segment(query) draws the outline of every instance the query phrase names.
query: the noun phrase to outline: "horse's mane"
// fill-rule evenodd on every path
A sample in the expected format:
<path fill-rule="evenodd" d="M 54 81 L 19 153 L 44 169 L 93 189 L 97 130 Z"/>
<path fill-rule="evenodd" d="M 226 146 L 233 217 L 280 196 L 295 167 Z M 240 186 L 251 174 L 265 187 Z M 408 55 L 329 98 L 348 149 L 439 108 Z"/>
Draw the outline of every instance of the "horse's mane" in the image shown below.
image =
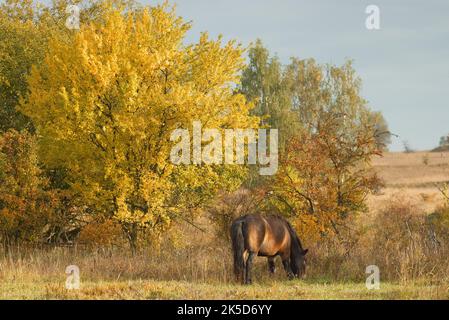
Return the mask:
<path fill-rule="evenodd" d="M 302 246 L 301 242 L 295 230 L 291 224 L 285 219 L 284 219 L 288 227 L 292 240 L 292 246 L 293 250 L 299 253 L 302 253 L 304 250 Z"/>
<path fill-rule="evenodd" d="M 291 238 L 291 267 L 294 274 L 298 274 L 299 272 L 299 265 L 297 265 L 297 258 L 299 258 L 305 254 L 303 253 L 305 253 L 300 240 L 296 232 L 291 224 L 286 220 L 285 220 L 289 230 Z"/>

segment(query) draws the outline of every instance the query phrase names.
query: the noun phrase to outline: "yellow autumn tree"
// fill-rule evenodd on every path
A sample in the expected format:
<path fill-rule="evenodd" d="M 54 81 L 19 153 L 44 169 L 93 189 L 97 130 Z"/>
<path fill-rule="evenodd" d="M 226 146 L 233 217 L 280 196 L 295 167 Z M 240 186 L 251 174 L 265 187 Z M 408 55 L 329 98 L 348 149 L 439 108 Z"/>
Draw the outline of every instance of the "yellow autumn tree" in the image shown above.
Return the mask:
<path fill-rule="evenodd" d="M 122 5 L 132 9 L 134 5 L 132 1 L 120 0 L 97 1 L 74 0 L 55 0 L 49 5 L 31 0 L 4 0 L 0 5 L 0 131 L 5 132 L 9 129 L 21 130 L 26 129 L 32 132 L 32 125 L 24 115 L 16 110 L 19 99 L 27 94 L 28 90 L 27 78 L 33 65 L 40 65 L 45 55 L 49 40 L 53 38 L 70 38 L 74 34 L 65 25 L 69 16 L 66 12 L 69 5 L 77 5 L 80 10 L 79 13 L 81 21 L 90 21 L 101 20 L 104 12 L 112 5 Z"/>
<path fill-rule="evenodd" d="M 164 231 L 174 219 L 183 218 L 211 198 L 219 190 L 237 188 L 245 175 L 245 167 L 217 165 L 175 165 L 169 160 L 172 144 L 170 137 L 174 130 L 180 128 L 191 129 L 193 121 L 200 121 L 206 128 L 241 128 L 256 127 L 259 119 L 249 116 L 250 106 L 243 96 L 233 92 L 244 64 L 242 47 L 232 41 L 223 45 L 221 39 L 212 40 L 204 33 L 197 44 L 185 45 L 183 41 L 190 24 L 184 22 L 167 4 L 135 10 L 122 10 L 116 6 L 105 11 L 103 19 L 82 25 L 73 38 L 51 41 L 43 64 L 33 69 L 29 81 L 29 96 L 21 103 L 20 110 L 32 119 L 38 133 L 41 159 L 49 167 L 64 166 L 69 172 L 68 179 L 72 189 L 80 194 L 95 214 L 111 216 L 120 223 L 129 241 L 131 248 L 135 251 L 141 231 Z"/>

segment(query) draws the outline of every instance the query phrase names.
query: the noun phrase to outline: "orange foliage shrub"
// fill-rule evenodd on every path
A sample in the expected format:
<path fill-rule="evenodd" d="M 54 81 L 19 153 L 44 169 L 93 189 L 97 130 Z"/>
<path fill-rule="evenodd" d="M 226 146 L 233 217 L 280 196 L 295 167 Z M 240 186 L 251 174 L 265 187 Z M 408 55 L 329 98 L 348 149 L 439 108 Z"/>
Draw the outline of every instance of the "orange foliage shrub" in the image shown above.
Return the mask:
<path fill-rule="evenodd" d="M 22 240 L 32 241 L 39 237 L 39 232 L 45 225 L 48 220 L 48 206 L 51 202 L 49 194 L 42 190 L 46 183 L 37 164 L 37 156 L 35 140 L 31 135 L 25 132 L 21 133 L 11 130 L 0 136 L 0 237 L 4 243 L 12 243 Z"/>
<path fill-rule="evenodd" d="M 26 132 L 18 132 L 13 129 L 0 136 L 0 239 L 5 244 L 12 244 L 20 242 L 36 243 L 41 242 L 49 243 L 74 241 L 82 224 L 81 210 L 73 206 L 72 196 L 70 191 L 51 188 L 48 180 L 38 165 L 36 141 L 35 137 Z"/>
<path fill-rule="evenodd" d="M 317 239 L 327 234 L 333 234 L 343 240 L 341 234 L 347 223 L 359 213 L 368 210 L 365 201 L 368 194 L 376 190 L 380 184 L 378 177 L 371 171 L 370 162 L 371 157 L 380 153 L 372 128 L 359 127 L 349 136 L 339 128 L 339 119 L 329 115 L 329 119 L 323 118 L 318 131 L 312 132 L 304 130 L 291 140 L 284 155 L 281 160 L 282 165 L 273 187 L 274 193 L 273 199 L 276 206 L 283 212 L 287 213 L 294 218 L 298 231 L 310 239 Z"/>
<path fill-rule="evenodd" d="M 81 231 L 78 239 L 79 243 L 93 246 L 109 246 L 114 245 L 123 244 L 123 233 L 119 224 L 115 221 L 109 219 L 102 222 L 94 221 L 90 223 L 83 227 Z"/>

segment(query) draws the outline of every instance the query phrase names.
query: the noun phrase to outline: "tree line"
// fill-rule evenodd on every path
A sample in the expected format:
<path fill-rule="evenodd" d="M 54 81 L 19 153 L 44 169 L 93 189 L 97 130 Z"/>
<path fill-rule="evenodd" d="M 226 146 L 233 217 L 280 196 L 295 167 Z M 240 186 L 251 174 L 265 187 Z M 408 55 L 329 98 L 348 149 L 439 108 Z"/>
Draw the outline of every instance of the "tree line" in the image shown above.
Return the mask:
<path fill-rule="evenodd" d="M 224 43 L 221 37 L 212 40 L 205 31 L 197 43 L 185 44 L 185 36 L 191 25 L 180 17 L 168 3 L 152 7 L 140 5 L 132 1 L 74 1 L 80 8 L 80 30 L 69 30 L 65 25 L 68 0 L 55 0 L 49 5 L 37 5 L 31 0 L 6 0 L 0 8 L 0 236 L 4 244 L 23 243 L 61 243 L 93 238 L 100 233 L 105 237 L 123 236 L 134 252 L 141 245 L 161 239 L 177 220 L 192 223 L 226 194 L 245 194 L 245 199 L 258 204 L 250 207 L 257 212 L 275 212 L 289 217 L 297 229 L 311 237 L 334 235 L 342 239 L 348 221 L 366 210 L 366 196 L 380 187 L 381 181 L 371 170 L 370 159 L 386 150 L 390 137 L 388 126 L 381 113 L 372 110 L 360 94 L 361 82 L 349 60 L 340 66 L 318 63 L 312 59 L 293 58 L 285 66 L 258 40 L 247 49 L 235 41 Z M 280 168 L 277 175 L 262 177 L 254 166 L 239 166 L 222 164 L 176 165 L 170 162 L 171 134 L 176 128 L 190 127 L 195 120 L 217 129 L 275 128 L 279 130 L 280 146 Z M 211 215 L 215 222 L 226 221 L 229 211 L 219 215 Z"/>

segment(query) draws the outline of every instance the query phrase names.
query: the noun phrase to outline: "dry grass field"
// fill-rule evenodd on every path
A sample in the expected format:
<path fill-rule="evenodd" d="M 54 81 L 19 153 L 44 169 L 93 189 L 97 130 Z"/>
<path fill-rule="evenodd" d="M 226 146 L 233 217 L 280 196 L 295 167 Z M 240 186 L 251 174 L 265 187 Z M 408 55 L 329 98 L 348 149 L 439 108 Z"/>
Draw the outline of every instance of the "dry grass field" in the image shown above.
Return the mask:
<path fill-rule="evenodd" d="M 271 277 L 267 273 L 266 259 L 256 258 L 254 274 L 255 284 L 251 286 L 242 286 L 232 281 L 232 261 L 228 244 L 215 238 L 214 230 L 210 228 L 204 232 L 181 224 L 176 231 L 187 235 L 187 241 L 180 243 L 173 241 L 164 244 L 160 250 L 145 251 L 134 256 L 119 249 L 86 249 L 82 247 L 62 248 L 11 248 L 6 251 L 0 251 L 0 299 L 449 299 L 449 278 L 442 279 L 434 268 L 447 268 L 447 260 L 442 259 L 444 265 L 430 268 L 426 265 L 419 265 L 420 259 L 397 267 L 393 264 L 390 279 L 384 279 L 381 271 L 381 288 L 377 290 L 368 290 L 365 285 L 365 256 L 369 250 L 356 257 L 361 261 L 342 261 L 327 255 L 326 260 L 314 258 L 313 250 L 307 279 L 287 281 L 279 261 L 276 275 Z M 390 153 L 374 161 L 375 169 L 385 182 L 386 186 L 378 195 L 372 195 L 369 200 L 370 216 L 375 217 L 379 210 L 388 204 L 392 198 L 407 199 L 429 213 L 444 201 L 434 184 L 449 180 L 449 153 L 418 153 Z M 73 264 L 80 268 L 81 286 L 79 290 L 65 290 L 65 267 Z M 318 269 L 331 262 L 337 270 L 351 270 L 342 275 L 328 276 Z M 410 278 L 406 276 L 396 277 L 394 273 L 411 275 L 416 270 L 417 275 Z M 315 252 L 324 251 L 325 247 L 314 247 Z"/>
<path fill-rule="evenodd" d="M 370 197 L 369 202 L 370 211 L 375 212 L 386 201 L 393 197 L 403 196 L 409 199 L 410 201 L 419 205 L 427 212 L 431 212 L 438 206 L 442 204 L 443 198 L 436 185 L 449 181 L 449 152 L 425 152 L 403 153 L 387 153 L 382 157 L 378 157 L 374 158 L 373 164 L 376 171 L 384 181 L 386 186 L 379 195 L 374 195 Z"/>
<path fill-rule="evenodd" d="M 368 290 L 365 285 L 363 269 L 358 276 L 359 280 L 337 281 L 312 277 L 311 279 L 287 281 L 278 260 L 278 270 L 274 276 L 268 276 L 264 259 L 256 259 L 254 274 L 256 281 L 251 287 L 234 283 L 231 277 L 231 258 L 228 252 L 217 252 L 217 248 L 211 248 L 205 245 L 189 250 L 174 250 L 167 259 L 166 253 L 161 255 L 141 254 L 133 257 L 123 252 L 105 252 L 97 251 L 85 252 L 72 249 L 55 248 L 47 250 L 31 251 L 16 249 L 21 252 L 2 253 L 0 261 L 0 299 L 160 299 L 449 299 L 448 285 L 440 282 L 416 281 L 397 282 L 383 281 L 379 290 Z M 65 286 L 66 276 L 64 270 L 69 264 L 77 264 L 80 269 L 80 290 L 67 290 Z"/>

